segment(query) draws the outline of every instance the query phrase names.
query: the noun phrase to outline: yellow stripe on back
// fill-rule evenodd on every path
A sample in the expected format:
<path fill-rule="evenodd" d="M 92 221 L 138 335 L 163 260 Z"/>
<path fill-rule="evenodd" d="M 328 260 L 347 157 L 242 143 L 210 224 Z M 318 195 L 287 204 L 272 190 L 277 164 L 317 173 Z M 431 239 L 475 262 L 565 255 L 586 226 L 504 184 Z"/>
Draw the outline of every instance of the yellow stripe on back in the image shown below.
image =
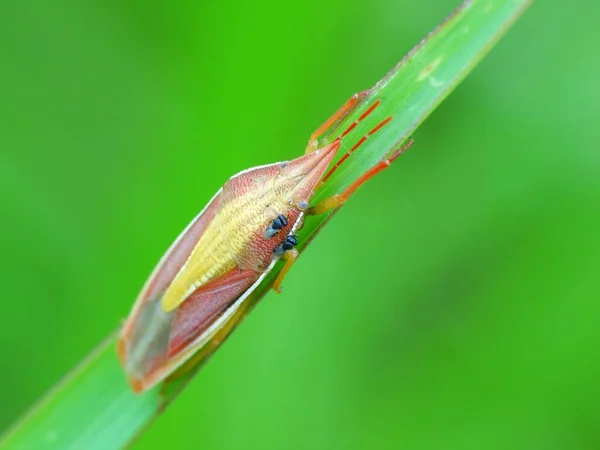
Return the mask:
<path fill-rule="evenodd" d="M 258 196 L 256 191 L 252 191 L 226 201 L 210 223 L 192 251 L 188 259 L 167 289 L 162 299 L 162 309 L 168 312 L 177 308 L 192 293 L 202 286 L 232 270 L 240 264 L 242 252 L 248 245 L 256 232 L 264 229 L 268 221 L 265 211 L 269 203 L 273 203 L 274 197 L 272 190 L 267 189 Z M 254 267 L 243 267 L 248 268 L 257 269 Z"/>

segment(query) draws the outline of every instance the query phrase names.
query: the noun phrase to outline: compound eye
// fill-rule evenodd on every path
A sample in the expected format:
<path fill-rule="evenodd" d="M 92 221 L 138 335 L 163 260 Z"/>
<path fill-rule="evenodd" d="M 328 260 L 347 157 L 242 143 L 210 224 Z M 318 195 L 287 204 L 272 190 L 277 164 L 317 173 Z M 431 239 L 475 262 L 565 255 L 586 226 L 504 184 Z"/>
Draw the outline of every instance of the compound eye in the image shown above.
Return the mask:
<path fill-rule="evenodd" d="M 288 251 L 293 249 L 298 243 L 297 237 L 294 235 L 289 235 L 281 245 L 274 250 L 274 253 L 276 257 L 280 257 L 284 255 L 284 253 Z"/>
<path fill-rule="evenodd" d="M 302 200 L 297 203 L 297 207 L 300 211 L 304 211 L 308 209 L 309 203 L 309 202 L 305 200 Z"/>
<path fill-rule="evenodd" d="M 295 236 L 289 235 L 286 239 L 282 245 L 283 250 L 287 251 L 292 249 L 293 248 L 298 244 L 298 240 Z"/>
<path fill-rule="evenodd" d="M 266 230 L 264 234 L 265 238 L 269 239 L 273 237 L 278 231 L 287 226 L 287 220 L 284 215 L 279 214 L 277 218 L 275 218 Z"/>
<path fill-rule="evenodd" d="M 286 226 L 287 226 L 287 220 L 284 215 L 280 215 L 275 219 L 273 221 L 271 227 L 276 230 L 279 230 Z"/>

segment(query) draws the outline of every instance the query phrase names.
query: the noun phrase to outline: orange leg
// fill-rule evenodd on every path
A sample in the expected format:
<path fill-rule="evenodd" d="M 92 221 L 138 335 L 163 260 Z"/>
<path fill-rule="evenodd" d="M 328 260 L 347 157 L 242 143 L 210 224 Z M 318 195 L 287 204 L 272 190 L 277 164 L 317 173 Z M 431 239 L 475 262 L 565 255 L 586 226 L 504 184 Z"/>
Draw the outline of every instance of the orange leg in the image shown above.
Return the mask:
<path fill-rule="evenodd" d="M 277 293 L 281 293 L 282 288 L 281 285 L 283 280 L 293 265 L 296 261 L 299 255 L 298 251 L 295 249 L 293 249 L 288 251 L 284 254 L 283 259 L 285 260 L 285 264 L 283 268 L 275 280 L 272 287 Z"/>
<path fill-rule="evenodd" d="M 411 138 L 407 143 L 403 145 L 388 158 L 382 160 L 371 168 L 355 181 L 343 192 L 323 200 L 319 203 L 306 211 L 306 215 L 318 215 L 339 207 L 343 205 L 352 195 L 355 191 L 367 181 L 380 172 L 391 165 L 391 163 L 413 144 L 413 140 Z"/>
<path fill-rule="evenodd" d="M 360 102 L 370 91 L 362 91 L 362 92 L 355 94 L 336 112 L 311 134 L 305 153 L 309 153 L 315 151 L 318 146 L 318 139 L 322 136 L 330 129 L 333 124 L 337 122 L 345 116 L 360 103 Z"/>
<path fill-rule="evenodd" d="M 305 214 L 308 215 L 318 215 L 339 207 L 343 205 L 354 192 L 367 181 L 380 172 L 391 165 L 391 163 L 413 144 L 413 140 L 411 138 L 407 143 L 401 146 L 393 152 L 391 156 L 379 162 L 348 187 L 344 192 L 335 195 L 329 198 L 325 199 L 315 206 L 308 209 Z M 283 257 L 285 264 L 283 268 L 277 277 L 272 286 L 275 291 L 281 293 L 281 284 L 286 275 L 298 258 L 299 254 L 295 248 L 286 252 Z"/>

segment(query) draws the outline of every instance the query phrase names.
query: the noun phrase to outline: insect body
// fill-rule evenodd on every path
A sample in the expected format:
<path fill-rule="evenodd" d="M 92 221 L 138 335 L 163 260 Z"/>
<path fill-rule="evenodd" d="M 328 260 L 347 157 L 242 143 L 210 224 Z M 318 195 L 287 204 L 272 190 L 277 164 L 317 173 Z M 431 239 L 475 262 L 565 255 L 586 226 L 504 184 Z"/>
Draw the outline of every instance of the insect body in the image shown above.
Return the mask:
<path fill-rule="evenodd" d="M 183 232 L 163 257 L 142 290 L 122 330 L 118 351 L 123 366 L 134 392 L 141 392 L 162 381 L 208 343 L 232 318 L 239 307 L 270 271 L 278 259 L 284 258 L 287 263 L 273 286 L 279 292 L 281 281 L 297 257 L 295 231 L 300 228 L 306 215 L 318 214 L 339 206 L 366 180 L 387 166 L 403 149 L 374 167 L 344 192 L 309 208 L 310 200 L 341 145 L 341 137 L 324 147 L 317 150 L 312 138 L 306 154 L 292 161 L 261 166 L 244 171 L 230 178 L 204 209 Z M 320 133 L 356 105 L 361 97 L 356 95 L 314 134 Z M 378 105 L 377 101 L 367 112 L 371 111 Z M 372 132 L 382 128 L 380 123 Z M 346 132 L 355 127 L 353 123 Z"/>

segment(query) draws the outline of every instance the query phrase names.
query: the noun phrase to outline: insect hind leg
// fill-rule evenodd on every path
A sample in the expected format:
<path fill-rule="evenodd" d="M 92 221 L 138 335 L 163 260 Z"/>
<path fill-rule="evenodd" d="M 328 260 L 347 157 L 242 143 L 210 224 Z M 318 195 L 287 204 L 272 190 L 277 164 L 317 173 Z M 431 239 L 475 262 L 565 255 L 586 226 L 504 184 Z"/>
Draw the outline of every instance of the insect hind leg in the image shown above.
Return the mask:
<path fill-rule="evenodd" d="M 318 215 L 339 207 L 345 203 L 358 188 L 377 174 L 391 165 L 393 161 L 394 161 L 410 147 L 411 147 L 414 141 L 410 138 L 407 142 L 394 148 L 393 152 L 390 156 L 379 161 L 376 165 L 372 167 L 356 180 L 344 191 L 340 194 L 337 194 L 323 200 L 319 203 L 306 211 L 306 215 Z"/>

